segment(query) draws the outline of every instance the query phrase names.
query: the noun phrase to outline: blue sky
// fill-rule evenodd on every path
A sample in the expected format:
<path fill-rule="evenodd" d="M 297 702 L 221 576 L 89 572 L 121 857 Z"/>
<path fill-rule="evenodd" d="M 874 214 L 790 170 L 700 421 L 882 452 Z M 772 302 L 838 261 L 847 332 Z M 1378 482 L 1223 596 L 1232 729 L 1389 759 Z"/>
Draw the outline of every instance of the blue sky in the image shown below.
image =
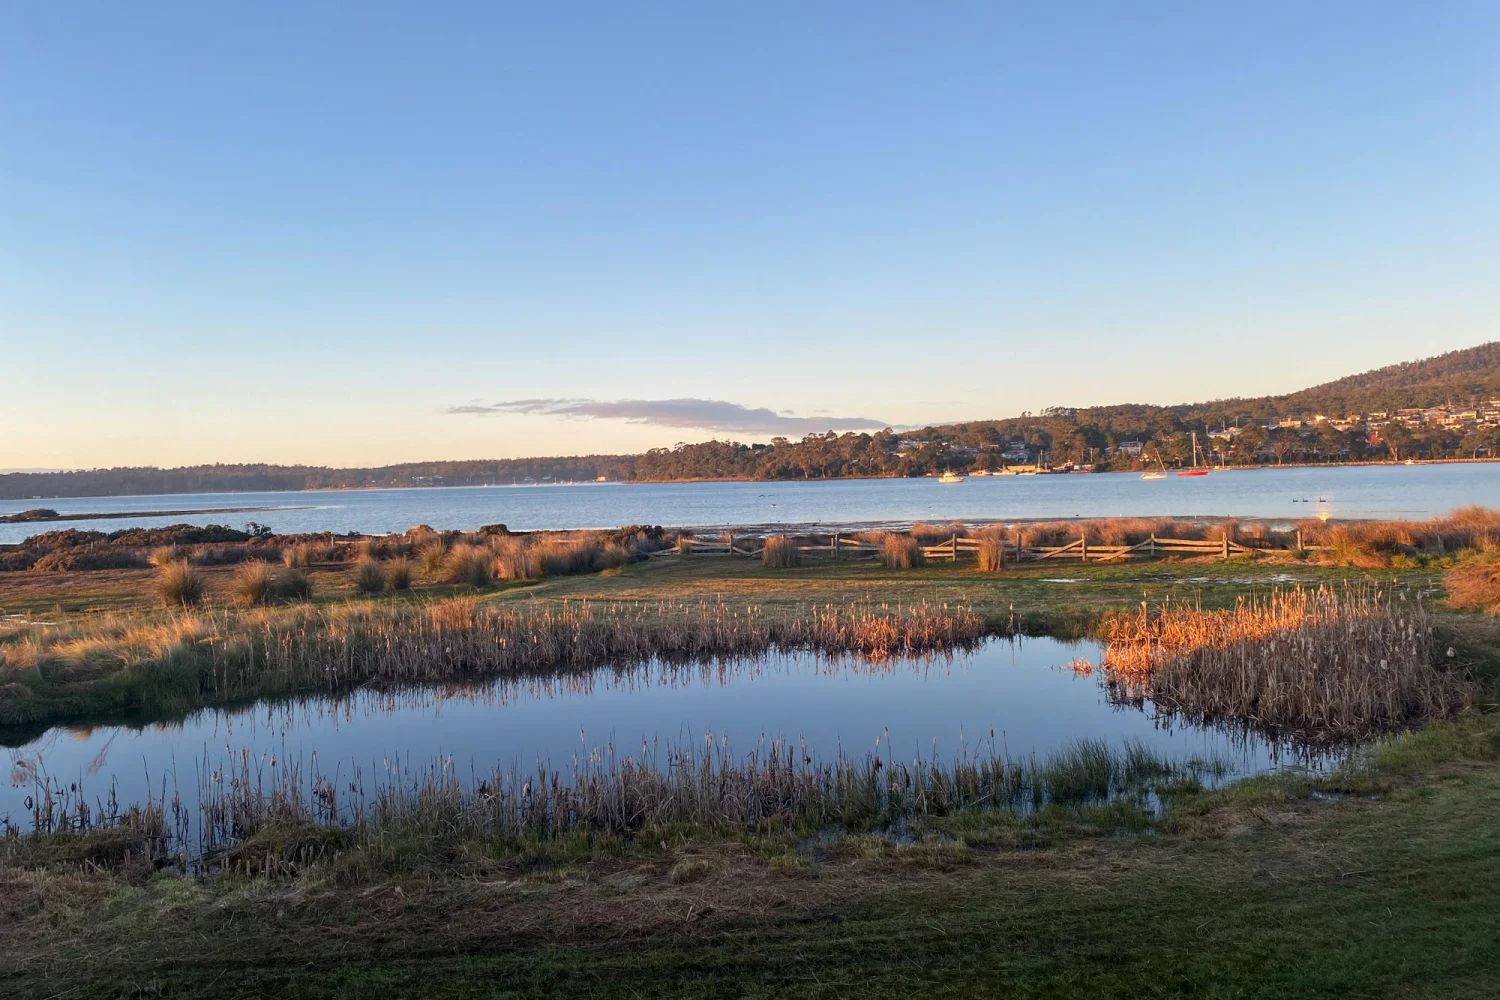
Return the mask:
<path fill-rule="evenodd" d="M 338 464 L 636 449 L 717 435 L 749 439 L 862 421 L 907 425 L 1121 401 L 1168 402 L 1285 391 L 1368 368 L 1495 339 L 1500 294 L 1500 5 L 1491 3 L 925 4 L 74 3 L 0 7 L 0 420 L 0 468 L 267 460 Z"/>

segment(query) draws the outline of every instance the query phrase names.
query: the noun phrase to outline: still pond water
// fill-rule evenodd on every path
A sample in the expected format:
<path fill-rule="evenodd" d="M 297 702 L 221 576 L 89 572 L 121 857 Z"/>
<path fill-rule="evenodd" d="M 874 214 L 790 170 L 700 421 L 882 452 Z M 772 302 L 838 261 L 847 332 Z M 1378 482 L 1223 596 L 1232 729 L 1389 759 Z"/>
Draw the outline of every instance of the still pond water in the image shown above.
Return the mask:
<path fill-rule="evenodd" d="M 0 514 L 43 505 L 65 513 L 271 507 L 257 512 L 0 525 L 0 543 L 15 543 L 37 532 L 57 528 L 113 530 L 180 523 L 241 525 L 253 519 L 280 532 L 398 532 L 423 523 L 439 529 L 472 530 L 484 524 L 503 523 L 516 530 L 560 529 L 649 524 L 672 526 L 727 526 L 773 524 L 898 524 L 922 521 L 1135 516 L 1228 516 L 1282 518 L 1336 517 L 1429 519 L 1464 505 L 1500 503 L 1500 462 L 1419 465 L 1230 470 L 1203 477 L 1145 481 L 1134 473 L 984 477 L 949 486 L 932 479 L 902 479 L 642 484 L 598 484 L 177 495 L 16 501 L 0 501 Z"/>
<path fill-rule="evenodd" d="M 1256 736 L 1159 720 L 1151 709 L 1112 705 L 1097 673 L 1081 674 L 1069 666 L 1076 658 L 1101 659 L 1098 643 L 1037 639 L 987 641 L 971 653 L 923 658 L 897 658 L 878 663 L 797 653 L 684 666 L 658 663 L 630 671 L 600 670 L 567 678 L 492 682 L 458 688 L 376 692 L 269 702 L 230 710 L 203 710 L 179 721 L 145 726 L 58 727 L 7 751 L 13 780 L 0 790 L 0 816 L 26 827 L 25 797 L 36 792 L 31 765 L 64 787 L 79 782 L 91 804 L 114 788 L 122 804 L 177 792 L 194 812 L 200 777 L 248 752 L 252 760 L 275 757 L 347 783 L 356 773 L 379 778 L 395 766 L 414 773 L 448 757 L 457 775 L 486 775 L 498 768 L 531 771 L 541 762 L 569 771 L 574 759 L 613 746 L 618 757 L 638 753 L 643 741 L 700 748 L 707 732 L 741 755 L 772 739 L 803 741 L 814 759 L 869 755 L 888 730 L 886 753 L 898 759 L 946 757 L 979 749 L 994 730 L 997 748 L 1013 759 L 1043 758 L 1079 738 L 1101 739 L 1115 747 L 1137 740 L 1176 762 L 1218 761 L 1236 776 L 1302 763 L 1296 748 Z"/>

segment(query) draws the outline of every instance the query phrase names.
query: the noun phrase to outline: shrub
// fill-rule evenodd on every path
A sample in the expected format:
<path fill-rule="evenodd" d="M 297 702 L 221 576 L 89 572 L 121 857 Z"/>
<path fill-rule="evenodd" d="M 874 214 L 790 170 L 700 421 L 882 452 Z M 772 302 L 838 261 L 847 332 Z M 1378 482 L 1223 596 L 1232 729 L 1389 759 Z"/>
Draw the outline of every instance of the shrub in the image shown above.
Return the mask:
<path fill-rule="evenodd" d="M 906 569 L 920 567 L 926 563 L 921 545 L 918 541 L 910 536 L 891 533 L 884 536 L 881 560 L 886 567 L 896 569 Z"/>
<path fill-rule="evenodd" d="M 785 535 L 777 535 L 766 538 L 763 550 L 763 564 L 770 568 L 788 568 L 800 565 L 800 554 L 793 539 Z"/>
<path fill-rule="evenodd" d="M 290 546 L 282 550 L 282 562 L 288 568 L 306 568 L 310 566 L 312 561 L 312 546 L 305 542 Z"/>
<path fill-rule="evenodd" d="M 361 594 L 377 594 L 384 590 L 386 583 L 386 576 L 385 571 L 380 562 L 373 558 L 366 556 L 361 558 L 356 562 L 354 579 L 356 590 Z"/>
<path fill-rule="evenodd" d="M 235 572 L 230 582 L 230 595 L 235 604 L 250 606 L 267 603 L 273 592 L 273 582 L 269 566 L 265 561 L 256 560 L 242 563 Z"/>
<path fill-rule="evenodd" d="M 403 556 L 391 560 L 386 567 L 386 582 L 392 591 L 406 590 L 410 589 L 413 574 L 411 561 Z"/>
<path fill-rule="evenodd" d="M 204 583 L 201 576 L 195 571 L 185 559 L 179 559 L 168 563 L 158 569 L 156 583 L 157 591 L 163 602 L 170 606 L 194 606 L 201 601 L 204 593 Z"/>
<path fill-rule="evenodd" d="M 311 599 L 312 590 L 311 583 L 308 574 L 299 568 L 293 568 L 283 576 L 277 585 L 276 592 L 283 600 L 304 601 Z"/>

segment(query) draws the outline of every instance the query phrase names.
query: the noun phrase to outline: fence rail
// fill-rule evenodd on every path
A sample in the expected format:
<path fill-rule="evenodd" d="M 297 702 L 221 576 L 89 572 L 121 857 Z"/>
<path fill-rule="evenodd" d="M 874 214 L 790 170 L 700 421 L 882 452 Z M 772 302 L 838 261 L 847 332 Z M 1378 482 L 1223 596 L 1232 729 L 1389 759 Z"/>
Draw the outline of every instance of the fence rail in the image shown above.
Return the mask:
<path fill-rule="evenodd" d="M 1061 545 L 1043 546 L 1026 544 L 1023 532 L 1001 546 L 1001 561 L 1012 563 L 1066 560 L 1102 562 L 1150 559 L 1173 555 L 1218 556 L 1223 559 L 1260 552 L 1285 551 L 1323 551 L 1328 546 L 1304 545 L 1299 531 L 1294 549 L 1286 550 L 1249 546 L 1224 536 L 1218 539 L 1190 539 L 1151 537 L 1133 545 L 1107 545 L 1090 541 L 1086 534 Z M 719 540 L 709 540 L 686 537 L 680 539 L 676 548 L 650 554 L 655 557 L 674 555 L 698 557 L 761 557 L 764 550 L 764 539 L 736 539 L 731 535 Z M 877 557 L 884 549 L 880 544 L 844 538 L 836 533 L 827 544 L 802 544 L 794 547 L 801 553 L 830 555 L 833 559 Z M 953 535 L 948 541 L 920 547 L 925 559 L 955 561 L 968 556 L 977 557 L 983 542 L 979 539 Z"/>

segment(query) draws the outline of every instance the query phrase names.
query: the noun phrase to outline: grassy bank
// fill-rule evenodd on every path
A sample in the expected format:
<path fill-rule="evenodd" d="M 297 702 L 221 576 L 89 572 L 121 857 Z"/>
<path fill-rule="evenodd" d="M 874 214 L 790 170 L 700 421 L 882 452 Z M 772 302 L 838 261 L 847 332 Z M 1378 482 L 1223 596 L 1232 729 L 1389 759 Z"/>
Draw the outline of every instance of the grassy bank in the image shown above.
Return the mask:
<path fill-rule="evenodd" d="M 757 560 L 676 556 L 623 565 L 603 573 L 501 583 L 478 595 L 472 587 L 419 576 L 408 589 L 361 595 L 358 564 L 310 568 L 312 600 L 264 608 L 234 608 L 237 566 L 201 567 L 205 604 L 195 611 L 164 611 L 150 591 L 157 574 L 140 570 L 0 574 L 0 610 L 49 624 L 0 626 L 0 721 L 34 727 L 59 719 L 159 720 L 200 706 L 327 687 L 326 663 L 332 661 L 346 682 L 439 680 L 503 669 L 594 664 L 612 656 L 636 657 L 655 651 L 752 652 L 734 622 L 757 621 L 764 642 L 785 640 L 788 627 L 800 634 L 832 608 L 878 619 L 925 607 L 934 616 L 975 616 L 962 635 L 982 629 L 1077 637 L 1090 631 L 1104 615 L 1170 599 L 1226 608 L 1245 595 L 1294 581 L 1310 585 L 1374 579 L 1411 593 L 1434 592 L 1441 578 L 1424 569 L 1367 569 L 1301 564 L 1292 567 L 1247 560 L 1008 568 L 1002 573 L 983 572 L 970 562 L 894 570 L 876 563 L 812 562 L 796 568 L 774 569 Z M 446 601 L 486 617 L 509 616 L 516 622 L 547 621 L 550 640 L 520 659 L 512 650 L 494 664 L 495 653 L 431 654 L 436 625 L 429 605 Z M 631 634 L 601 645 L 596 657 L 574 658 L 555 617 L 584 600 L 597 609 L 633 606 Z M 674 639 L 674 626 L 711 608 L 731 620 L 718 638 Z M 375 664 L 351 661 L 337 638 L 357 632 L 382 649 L 399 644 L 407 652 Z M 875 651 L 851 636 L 841 640 L 845 649 Z M 391 631 L 394 621 L 409 621 L 414 628 Z"/>
<path fill-rule="evenodd" d="M 342 880 L 323 869 L 281 879 L 223 876 L 205 881 L 84 865 L 8 843 L 0 874 L 8 947 L 0 952 L 0 977 L 16 995 L 283 997 L 403 995 L 482 996 L 1096 996 L 1321 997 L 1374 996 L 1488 997 L 1500 977 L 1500 729 L 1493 717 L 1442 725 L 1377 748 L 1358 780 L 1256 779 L 1222 791 L 1184 793 L 1145 837 L 1079 811 L 1049 810 L 1019 825 L 987 826 L 960 812 L 938 836 L 903 845 L 857 836 L 812 844 L 751 837 L 705 842 L 666 837 L 630 858 L 582 853 L 572 858 L 441 858 L 427 866 Z"/>

